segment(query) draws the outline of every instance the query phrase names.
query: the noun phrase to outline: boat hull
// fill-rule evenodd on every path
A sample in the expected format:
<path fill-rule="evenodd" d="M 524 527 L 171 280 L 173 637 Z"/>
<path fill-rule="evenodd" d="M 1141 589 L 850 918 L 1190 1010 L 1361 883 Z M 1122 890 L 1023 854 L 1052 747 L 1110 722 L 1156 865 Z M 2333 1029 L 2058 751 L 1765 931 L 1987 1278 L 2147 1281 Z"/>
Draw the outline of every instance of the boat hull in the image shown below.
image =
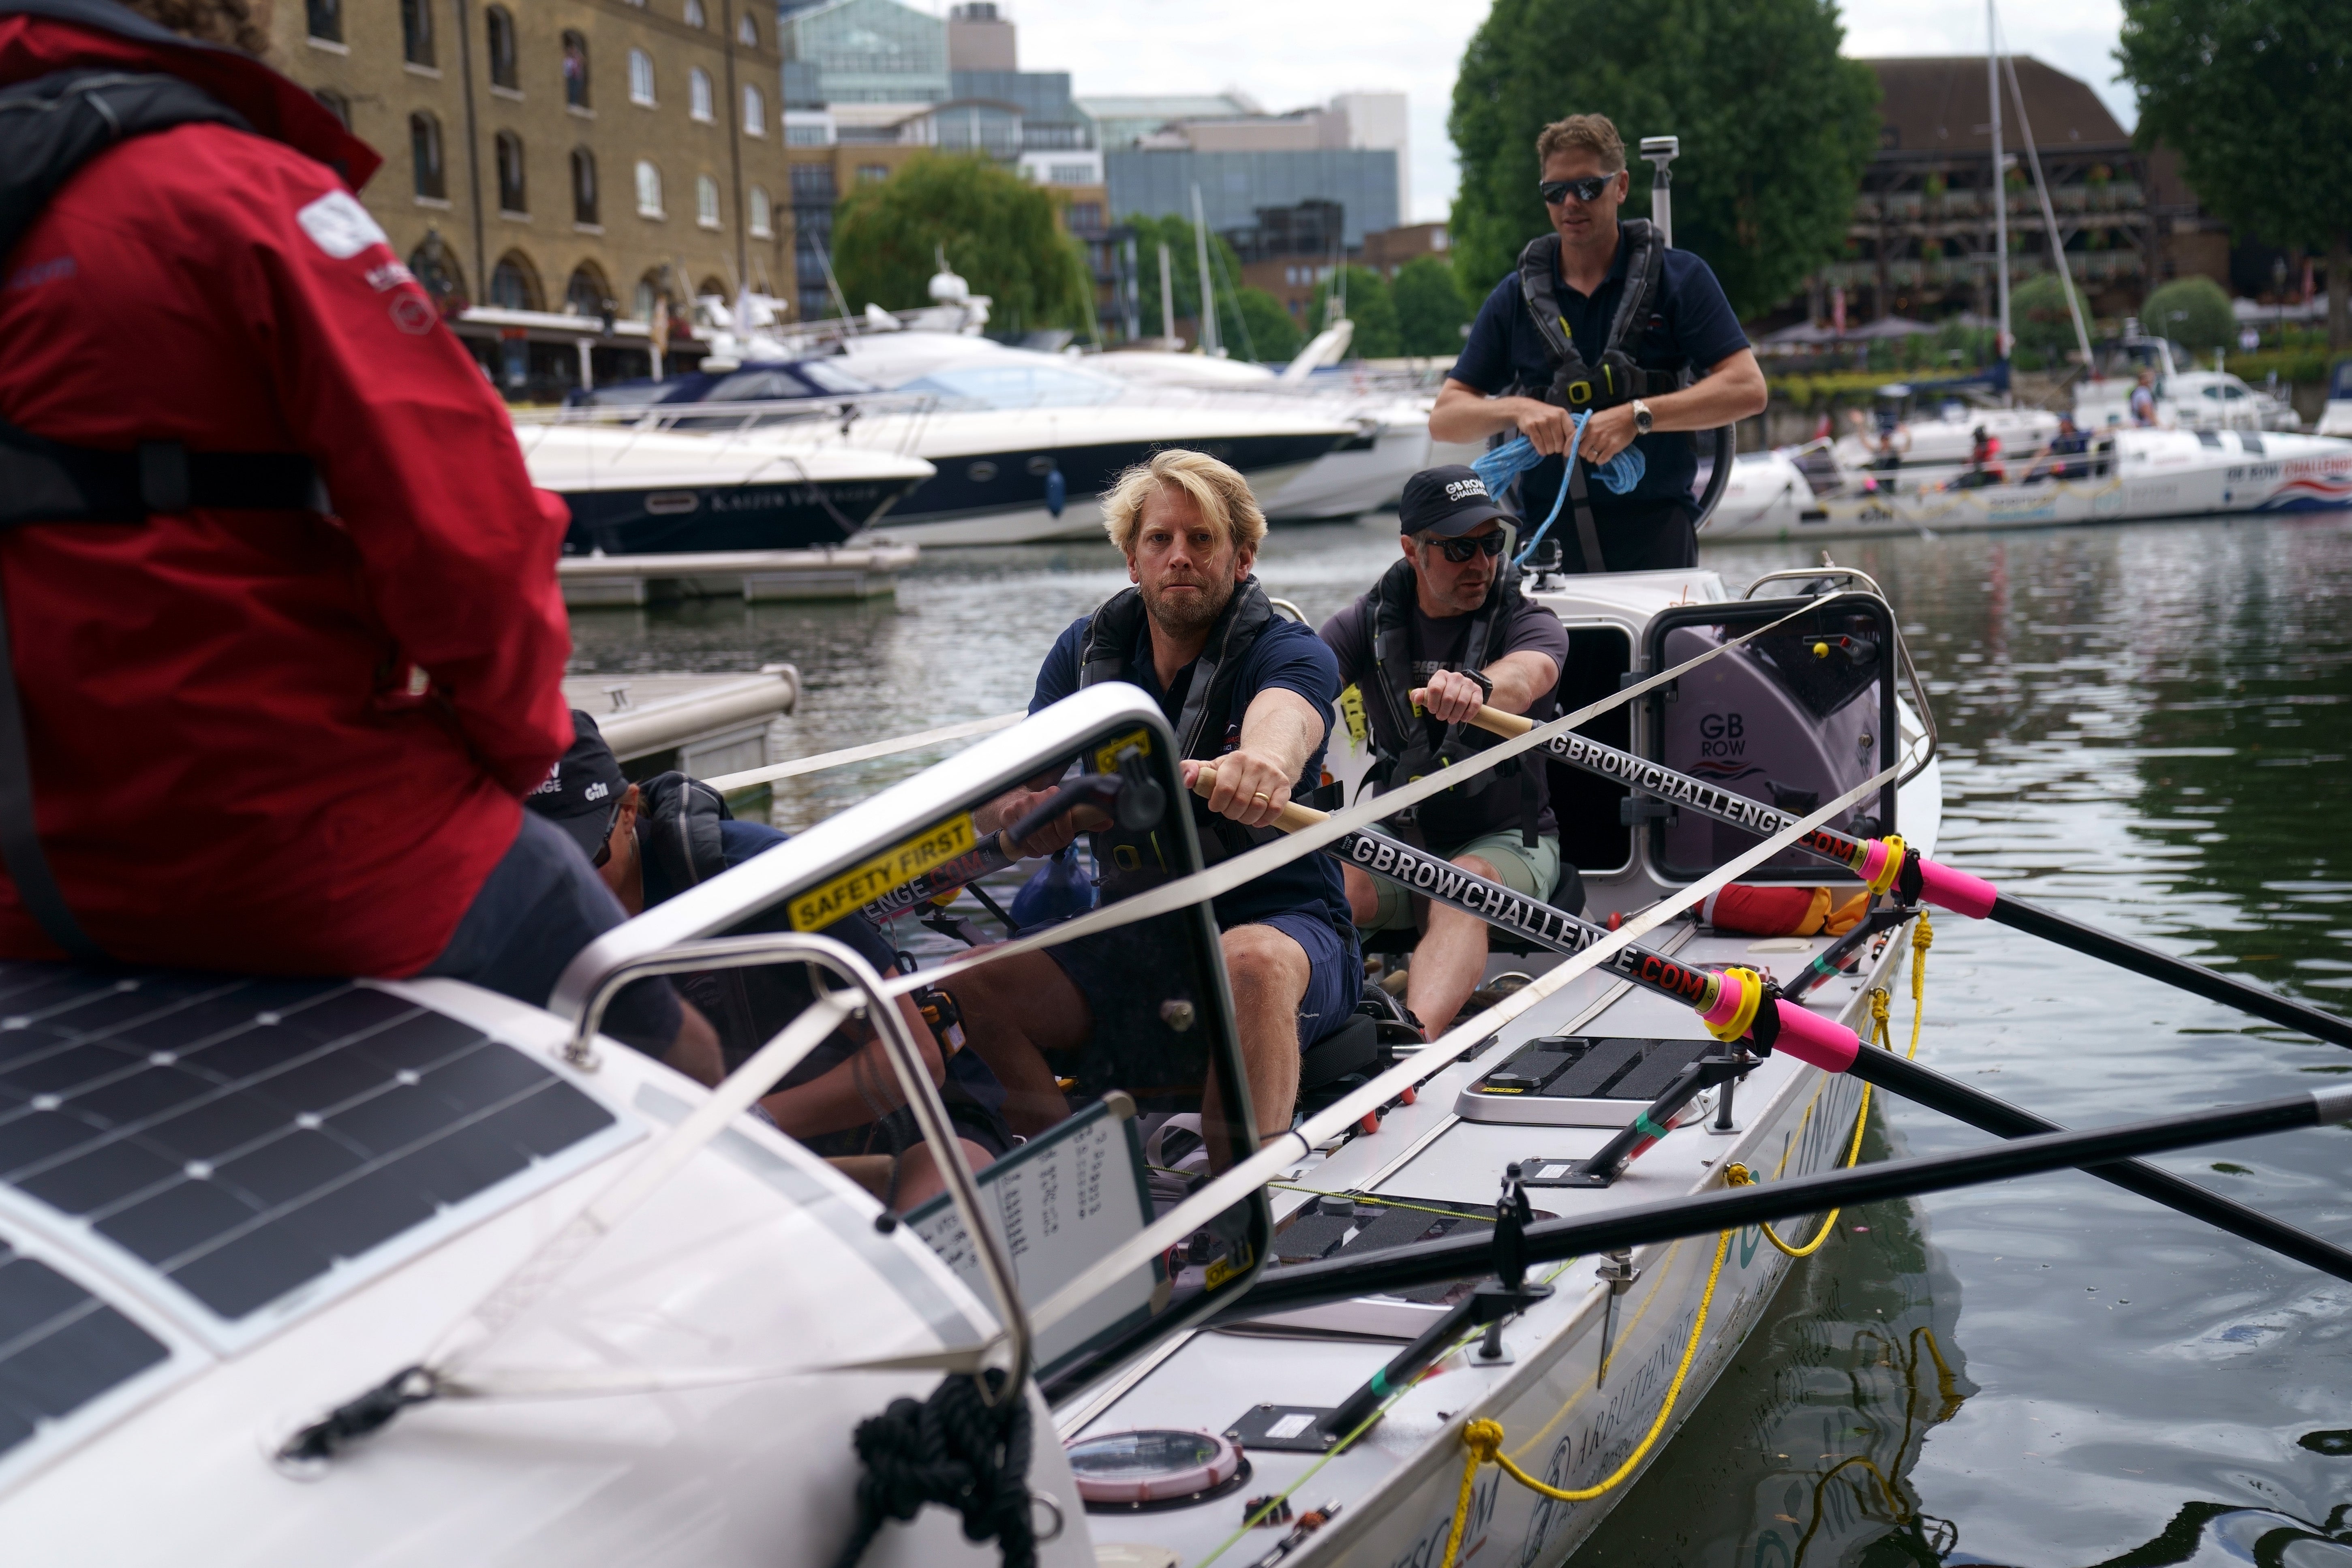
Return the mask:
<path fill-rule="evenodd" d="M 572 510 L 563 553 L 624 555 L 794 550 L 839 544 L 871 527 L 923 480 L 909 478 L 743 485 L 692 484 L 560 492 Z"/>

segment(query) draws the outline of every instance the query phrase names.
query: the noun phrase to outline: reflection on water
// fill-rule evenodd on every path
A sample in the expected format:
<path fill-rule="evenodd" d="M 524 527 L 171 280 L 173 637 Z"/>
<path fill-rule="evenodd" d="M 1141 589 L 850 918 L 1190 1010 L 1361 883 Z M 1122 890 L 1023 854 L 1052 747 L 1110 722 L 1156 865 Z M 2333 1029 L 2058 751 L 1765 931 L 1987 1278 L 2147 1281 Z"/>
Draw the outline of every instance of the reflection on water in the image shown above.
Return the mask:
<path fill-rule="evenodd" d="M 2352 1290 L 2085 1177 L 2046 1175 L 1845 1216 L 1838 1238 L 1792 1275 L 1735 1367 L 1585 1550 L 1583 1562 L 1697 1565 L 1981 1563 L 2053 1568 L 2254 1562 L 2290 1568 L 2352 1563 Z M 2325 517 L 1843 542 L 1831 548 L 1887 586 L 1933 693 L 1948 760 L 1943 857 L 2037 900 L 2342 1012 L 2352 998 L 2352 521 Z M 720 606 L 582 616 L 575 624 L 583 668 L 740 668 L 789 658 L 807 681 L 793 742 L 810 752 L 1021 707 L 1053 635 L 1126 580 L 1107 545 L 940 553 L 906 582 L 898 606 Z M 2087 1125 L 2290 1093 L 2352 1068 L 2352 1057 L 1994 927 L 1943 920 L 1930 960 L 1924 1061 L 2065 1123 Z M 2352 1243 L 2351 1134 L 2333 1129 L 2165 1157 L 2158 1163 L 2309 1230 Z M 1396 551 L 1393 521 L 1275 533 L 1261 573 L 1317 620 L 1366 587 Z M 779 824 L 799 828 L 935 760 L 921 753 L 800 781 L 778 804 Z M 1899 1104 L 1884 1116 L 1894 1146 L 1916 1154 L 1976 1145 L 1981 1135 Z M 1811 549 L 1753 545 L 1707 553 L 1732 582 L 1812 560 Z M 1960 1405 L 1948 1405 L 1919 1327 L 1931 1328 Z"/>

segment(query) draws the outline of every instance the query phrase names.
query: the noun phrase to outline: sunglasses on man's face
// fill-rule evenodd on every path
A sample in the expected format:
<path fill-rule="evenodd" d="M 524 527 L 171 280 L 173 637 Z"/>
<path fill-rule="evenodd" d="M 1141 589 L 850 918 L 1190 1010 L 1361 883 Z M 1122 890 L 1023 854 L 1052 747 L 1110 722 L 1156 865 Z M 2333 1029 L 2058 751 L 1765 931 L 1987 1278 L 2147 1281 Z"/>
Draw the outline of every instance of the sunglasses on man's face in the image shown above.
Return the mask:
<path fill-rule="evenodd" d="M 1539 186 L 1543 201 L 1549 205 L 1560 205 L 1572 194 L 1580 203 L 1590 204 L 1597 201 L 1614 181 L 1614 174 L 1542 182 Z"/>
<path fill-rule="evenodd" d="M 1505 546 L 1504 534 L 1498 530 L 1492 533 L 1472 537 L 1446 539 L 1436 542 L 1445 559 L 1454 563 L 1466 563 L 1481 553 L 1490 559 L 1499 556 Z"/>

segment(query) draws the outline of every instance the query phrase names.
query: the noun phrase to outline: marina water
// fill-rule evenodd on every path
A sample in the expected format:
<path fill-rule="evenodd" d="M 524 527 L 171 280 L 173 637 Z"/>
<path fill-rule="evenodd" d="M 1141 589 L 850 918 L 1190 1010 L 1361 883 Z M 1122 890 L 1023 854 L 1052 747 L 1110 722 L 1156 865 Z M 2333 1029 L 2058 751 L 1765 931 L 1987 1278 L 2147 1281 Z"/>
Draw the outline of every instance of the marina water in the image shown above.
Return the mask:
<path fill-rule="evenodd" d="M 1846 1212 L 1822 1252 L 1798 1266 L 1753 1338 L 1579 1561 L 1761 1568 L 1946 1562 L 2068 1567 L 2255 1563 L 2286 1568 L 2352 1567 L 2352 1289 L 2073 1173 Z M 1880 540 L 1832 547 L 1885 586 L 1930 689 L 1942 737 L 1947 806 L 1938 857 L 2060 910 L 2343 1013 L 2352 1001 L 2352 521 L 2329 516 Z M 575 668 L 605 674 L 796 662 L 805 683 L 790 755 L 848 746 L 1022 707 L 1053 636 L 1127 580 L 1108 544 L 939 552 L 904 581 L 898 605 L 702 605 L 577 616 Z M 1993 926 L 1942 916 L 1928 957 L 1923 1061 L 2068 1125 L 2093 1125 L 2291 1093 L 2352 1071 L 2352 1056 Z M 2352 1132 L 2329 1129 L 2156 1162 L 2339 1244 L 2352 1240 Z M 1276 530 L 1259 566 L 1268 588 L 1318 621 L 1366 587 L 1395 553 L 1392 516 L 1358 524 Z M 772 808 L 777 826 L 798 830 L 938 759 L 919 752 L 783 783 Z M 1968 1148 L 1983 1135 L 1880 1096 L 1864 1159 Z M 1735 591 L 1762 572 L 1812 563 L 1816 550 L 1790 543 L 1703 550 Z M 1911 1018 L 1907 992 L 1894 1006 L 1898 1047 Z"/>

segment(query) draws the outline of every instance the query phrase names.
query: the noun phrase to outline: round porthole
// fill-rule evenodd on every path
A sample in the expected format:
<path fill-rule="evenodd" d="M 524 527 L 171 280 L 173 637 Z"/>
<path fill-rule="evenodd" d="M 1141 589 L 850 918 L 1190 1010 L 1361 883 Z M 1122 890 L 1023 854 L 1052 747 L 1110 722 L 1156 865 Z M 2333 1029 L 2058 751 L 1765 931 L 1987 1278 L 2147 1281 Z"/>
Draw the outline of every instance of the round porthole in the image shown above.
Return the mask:
<path fill-rule="evenodd" d="M 1252 1468 L 1238 1447 L 1230 1440 L 1201 1430 L 1146 1429 L 1119 1432 L 1083 1439 L 1067 1446 L 1067 1455 L 1080 1497 L 1092 1511 L 1138 1511 L 1185 1506 L 1209 1500 L 1236 1489 L 1248 1479 Z"/>
<path fill-rule="evenodd" d="M 1049 455 L 1039 454 L 1027 458 L 1025 466 L 1027 471 L 1031 476 L 1043 477 L 1055 471 L 1057 466 L 1055 458 Z"/>
<path fill-rule="evenodd" d="M 972 462 L 967 468 L 967 477 L 970 481 L 978 484 L 987 484 L 996 478 L 998 470 L 995 463 L 986 460 Z"/>

